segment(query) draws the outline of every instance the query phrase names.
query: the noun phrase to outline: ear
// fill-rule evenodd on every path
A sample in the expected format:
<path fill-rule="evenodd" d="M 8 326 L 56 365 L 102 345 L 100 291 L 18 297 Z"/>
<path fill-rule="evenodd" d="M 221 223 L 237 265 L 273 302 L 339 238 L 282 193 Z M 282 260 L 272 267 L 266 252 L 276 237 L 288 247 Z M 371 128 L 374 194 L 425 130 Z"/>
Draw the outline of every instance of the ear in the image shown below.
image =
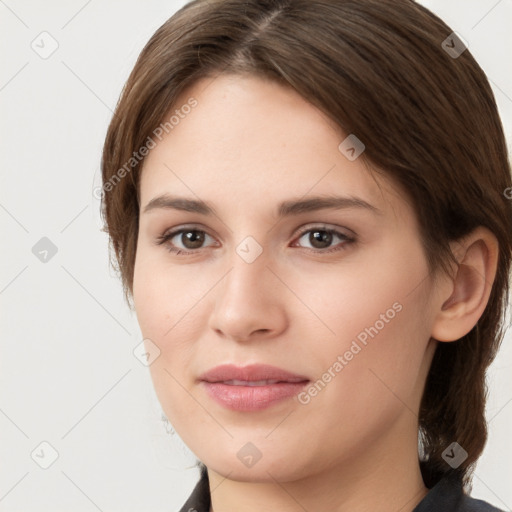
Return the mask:
<path fill-rule="evenodd" d="M 496 274 L 497 267 L 499 246 L 496 237 L 486 228 L 479 226 L 470 235 L 450 245 L 459 265 L 454 270 L 455 276 L 443 278 L 438 302 L 431 334 L 432 338 L 442 342 L 455 341 L 467 334 L 477 323 L 486 308 Z"/>

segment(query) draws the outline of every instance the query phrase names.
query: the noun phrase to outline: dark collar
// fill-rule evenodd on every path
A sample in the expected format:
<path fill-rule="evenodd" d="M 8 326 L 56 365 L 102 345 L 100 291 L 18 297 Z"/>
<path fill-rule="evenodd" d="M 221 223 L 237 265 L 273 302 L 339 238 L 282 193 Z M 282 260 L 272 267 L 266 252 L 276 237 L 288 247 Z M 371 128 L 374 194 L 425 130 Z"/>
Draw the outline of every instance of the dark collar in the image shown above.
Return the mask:
<path fill-rule="evenodd" d="M 436 484 L 419 504 L 415 508 L 412 512 L 504 512 L 483 501 L 472 498 L 464 494 L 462 484 L 459 479 L 453 478 L 445 477 Z M 206 468 L 202 467 L 199 480 L 188 499 L 179 512 L 209 512 L 211 504 L 209 485 L 209 481 Z"/>
<path fill-rule="evenodd" d="M 209 512 L 211 504 L 211 500 L 209 486 L 209 481 L 206 466 L 201 467 L 200 479 L 197 483 L 188 499 L 180 510 L 180 512 Z"/>

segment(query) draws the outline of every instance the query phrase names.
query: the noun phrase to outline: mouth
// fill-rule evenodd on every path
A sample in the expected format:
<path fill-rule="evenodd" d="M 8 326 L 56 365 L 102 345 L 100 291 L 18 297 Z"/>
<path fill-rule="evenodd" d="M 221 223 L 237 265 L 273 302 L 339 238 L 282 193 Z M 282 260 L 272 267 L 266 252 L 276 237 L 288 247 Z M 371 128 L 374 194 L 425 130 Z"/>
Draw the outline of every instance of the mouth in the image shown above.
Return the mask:
<path fill-rule="evenodd" d="M 233 380 L 222 381 L 218 381 L 227 385 L 238 386 L 263 386 L 289 382 L 301 382 L 302 379 L 294 381 L 270 380 L 265 380 L 251 381 L 232 379 Z"/>
<path fill-rule="evenodd" d="M 242 367 L 229 364 L 216 367 L 203 374 L 199 379 L 208 396 L 216 402 L 228 409 L 238 411 L 255 411 L 264 409 L 297 395 L 311 380 L 306 376 L 294 374 L 288 371 L 272 366 L 259 364 Z"/>

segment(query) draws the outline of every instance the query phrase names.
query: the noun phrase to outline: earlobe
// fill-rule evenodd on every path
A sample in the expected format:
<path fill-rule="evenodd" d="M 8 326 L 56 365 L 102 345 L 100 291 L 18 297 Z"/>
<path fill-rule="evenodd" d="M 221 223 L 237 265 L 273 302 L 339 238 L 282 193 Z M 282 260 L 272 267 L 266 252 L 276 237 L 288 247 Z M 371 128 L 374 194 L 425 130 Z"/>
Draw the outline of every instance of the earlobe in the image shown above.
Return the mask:
<path fill-rule="evenodd" d="M 461 241 L 457 242 L 454 251 L 459 264 L 455 271 L 455 275 L 446 279 L 444 289 L 448 291 L 440 297 L 437 312 L 432 329 L 431 337 L 442 342 L 456 341 L 471 331 L 482 315 L 489 299 L 496 273 L 498 258 L 498 243 L 496 238 L 487 228 L 479 227 Z"/>

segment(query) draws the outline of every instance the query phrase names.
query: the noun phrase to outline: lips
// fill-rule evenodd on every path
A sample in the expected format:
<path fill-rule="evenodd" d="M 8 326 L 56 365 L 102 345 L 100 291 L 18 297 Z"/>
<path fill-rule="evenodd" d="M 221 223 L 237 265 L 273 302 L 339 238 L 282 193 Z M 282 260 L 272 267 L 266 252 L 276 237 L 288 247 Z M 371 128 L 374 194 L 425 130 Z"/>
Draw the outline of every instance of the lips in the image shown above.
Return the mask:
<path fill-rule="evenodd" d="M 237 411 L 255 411 L 264 409 L 276 403 L 297 395 L 310 380 L 308 377 L 292 373 L 274 366 L 257 364 L 243 367 L 228 364 L 216 367 L 201 375 L 199 379 L 208 396 L 226 408 Z"/>
<path fill-rule="evenodd" d="M 206 372 L 199 377 L 200 380 L 213 383 L 217 382 L 232 383 L 232 385 L 242 385 L 238 382 L 242 381 L 256 386 L 258 382 L 269 381 L 272 383 L 285 382 L 290 382 L 295 383 L 310 380 L 307 376 L 295 374 L 271 365 L 255 364 L 241 367 L 230 364 L 224 364 L 216 367 Z"/>
<path fill-rule="evenodd" d="M 267 385 L 276 384 L 284 381 L 274 380 L 262 380 L 254 381 L 240 380 L 232 379 L 234 380 L 230 380 L 224 381 L 224 384 L 231 385 L 236 385 L 241 386 L 239 385 L 252 386 L 260 386 Z"/>

